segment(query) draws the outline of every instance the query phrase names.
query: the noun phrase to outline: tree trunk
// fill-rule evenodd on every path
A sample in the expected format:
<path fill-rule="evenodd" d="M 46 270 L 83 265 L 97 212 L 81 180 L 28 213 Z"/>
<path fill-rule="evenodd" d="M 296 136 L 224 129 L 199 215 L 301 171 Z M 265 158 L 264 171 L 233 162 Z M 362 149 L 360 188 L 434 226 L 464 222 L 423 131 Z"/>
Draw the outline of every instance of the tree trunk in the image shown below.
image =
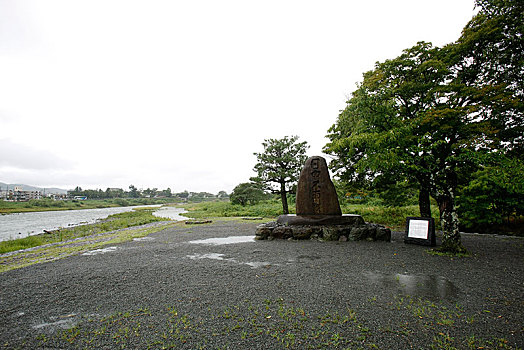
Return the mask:
<path fill-rule="evenodd" d="M 453 189 L 449 189 L 447 192 L 439 196 L 438 200 L 440 215 L 440 222 L 443 234 L 441 251 L 453 253 L 465 253 L 466 251 L 462 244 L 459 229 L 459 222 L 455 202 Z"/>
<path fill-rule="evenodd" d="M 285 215 L 289 214 L 289 212 L 287 200 L 287 193 L 285 187 L 285 183 L 281 183 L 281 187 L 280 191 L 282 204 L 283 208 L 283 214 Z"/>
<path fill-rule="evenodd" d="M 430 198 L 430 194 L 428 189 L 422 186 L 421 187 L 419 191 L 419 206 L 420 216 L 422 217 L 426 217 L 430 218 L 431 216 Z"/>

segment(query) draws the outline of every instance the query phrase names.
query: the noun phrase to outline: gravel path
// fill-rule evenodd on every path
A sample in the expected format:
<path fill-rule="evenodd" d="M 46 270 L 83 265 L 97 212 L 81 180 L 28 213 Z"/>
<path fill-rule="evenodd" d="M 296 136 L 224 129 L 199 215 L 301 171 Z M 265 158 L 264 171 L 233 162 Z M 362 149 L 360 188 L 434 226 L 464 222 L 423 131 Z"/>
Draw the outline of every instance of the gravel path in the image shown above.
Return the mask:
<path fill-rule="evenodd" d="M 203 349 L 364 348 L 397 349 L 414 348 L 523 348 L 524 341 L 524 238 L 463 234 L 463 243 L 473 256 L 464 258 L 428 255 L 426 247 L 403 244 L 403 234 L 395 231 L 392 242 L 253 241 L 256 223 L 240 221 L 220 221 L 212 224 L 188 226 L 181 224 L 138 240 L 51 262 L 0 273 L 0 348 L 47 349 L 87 348 L 100 349 L 124 348 L 129 349 L 162 348 Z"/>

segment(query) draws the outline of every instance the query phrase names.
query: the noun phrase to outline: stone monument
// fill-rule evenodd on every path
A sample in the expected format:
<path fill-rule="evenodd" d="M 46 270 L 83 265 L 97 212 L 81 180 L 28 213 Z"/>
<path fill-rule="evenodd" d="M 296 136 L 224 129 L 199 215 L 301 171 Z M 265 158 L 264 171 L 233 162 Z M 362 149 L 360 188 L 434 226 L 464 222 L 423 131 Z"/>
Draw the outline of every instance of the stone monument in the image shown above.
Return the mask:
<path fill-rule="evenodd" d="M 316 156 L 308 159 L 305 164 L 301 172 L 297 188 L 296 209 L 297 215 L 333 215 L 338 216 L 342 215 L 335 188 L 330 178 L 326 162 L 324 158 Z"/>
<path fill-rule="evenodd" d="M 256 235 L 257 240 L 280 238 L 289 239 L 354 240 L 384 240 L 389 241 L 391 237 L 391 231 L 381 225 L 365 223 L 360 215 L 342 214 L 335 188 L 330 178 L 326 160 L 318 155 L 307 160 L 301 172 L 297 188 L 296 203 L 296 215 L 282 215 L 278 217 L 276 222 L 258 225 Z"/>

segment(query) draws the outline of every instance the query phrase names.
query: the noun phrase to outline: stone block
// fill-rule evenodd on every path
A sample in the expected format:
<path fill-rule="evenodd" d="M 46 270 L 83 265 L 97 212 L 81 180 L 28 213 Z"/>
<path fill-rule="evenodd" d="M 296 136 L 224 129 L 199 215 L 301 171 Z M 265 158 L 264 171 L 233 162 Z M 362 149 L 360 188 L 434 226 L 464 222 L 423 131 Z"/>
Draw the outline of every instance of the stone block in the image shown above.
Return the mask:
<path fill-rule="evenodd" d="M 273 229 L 272 227 L 265 224 L 262 224 L 257 226 L 255 234 L 256 234 L 255 239 L 258 240 L 264 240 L 271 236 Z"/>
<path fill-rule="evenodd" d="M 293 238 L 296 239 L 309 239 L 312 235 L 316 234 L 316 235 L 320 236 L 321 232 L 321 228 L 319 227 L 305 226 L 292 226 L 292 230 Z"/>
<path fill-rule="evenodd" d="M 294 236 L 291 228 L 286 226 L 277 226 L 277 227 L 273 229 L 272 234 L 274 238 L 282 239 L 286 239 Z"/>
<path fill-rule="evenodd" d="M 335 241 L 339 240 L 340 235 L 340 231 L 338 227 L 334 226 L 323 226 L 322 229 L 322 238 L 327 241 Z"/>
<path fill-rule="evenodd" d="M 391 231 L 389 228 L 383 227 L 378 227 L 376 230 L 375 240 L 387 241 L 387 242 L 391 241 Z"/>

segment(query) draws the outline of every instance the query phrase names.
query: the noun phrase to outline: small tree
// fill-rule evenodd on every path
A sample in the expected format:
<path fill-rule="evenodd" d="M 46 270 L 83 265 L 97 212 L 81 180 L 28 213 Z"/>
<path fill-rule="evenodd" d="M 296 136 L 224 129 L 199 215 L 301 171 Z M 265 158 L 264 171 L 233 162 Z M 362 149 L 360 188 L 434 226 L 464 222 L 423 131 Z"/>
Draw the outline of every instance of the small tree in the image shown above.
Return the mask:
<path fill-rule="evenodd" d="M 140 193 L 137 188 L 133 185 L 130 185 L 129 188 L 129 197 L 134 198 L 136 198 L 140 197 Z"/>
<path fill-rule="evenodd" d="M 251 179 L 273 193 L 280 194 L 284 215 L 289 213 L 287 198 L 287 193 L 291 192 L 298 179 L 302 167 L 307 159 L 306 151 L 309 147 L 306 142 L 298 142 L 298 136 L 287 136 L 282 139 L 266 139 L 262 144 L 265 150 L 261 153 L 254 153 L 258 161 L 253 170 L 259 175 Z"/>
<path fill-rule="evenodd" d="M 170 188 L 168 186 L 168 188 L 162 191 L 161 190 L 161 195 L 169 198 L 172 197 L 172 192 Z"/>
<path fill-rule="evenodd" d="M 217 198 L 225 198 L 229 197 L 229 196 L 226 191 L 222 191 L 224 190 L 220 191 L 219 191 L 217 195 Z"/>
<path fill-rule="evenodd" d="M 250 204 L 256 204 L 265 197 L 265 194 L 258 184 L 252 182 L 250 183 L 242 183 L 236 186 L 230 196 L 230 201 L 234 204 L 239 204 L 243 206 Z"/>
<path fill-rule="evenodd" d="M 189 197 L 189 193 L 186 189 L 184 192 L 176 193 L 176 195 L 175 196 L 182 199 L 188 199 Z"/>

